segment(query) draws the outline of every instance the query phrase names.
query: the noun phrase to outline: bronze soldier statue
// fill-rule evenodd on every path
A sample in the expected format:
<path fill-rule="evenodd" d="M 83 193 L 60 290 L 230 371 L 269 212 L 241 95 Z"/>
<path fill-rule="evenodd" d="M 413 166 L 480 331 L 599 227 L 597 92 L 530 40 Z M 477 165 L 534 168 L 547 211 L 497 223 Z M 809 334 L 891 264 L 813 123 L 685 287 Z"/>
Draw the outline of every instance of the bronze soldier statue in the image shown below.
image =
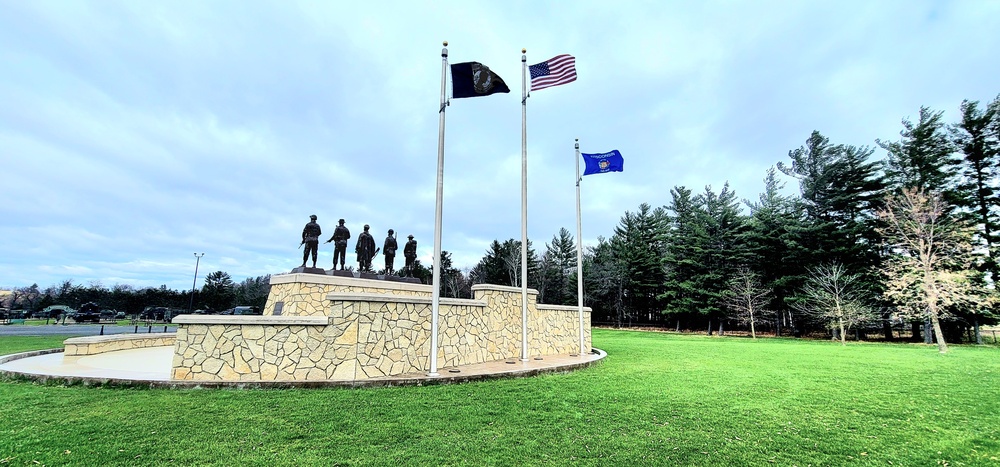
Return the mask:
<path fill-rule="evenodd" d="M 340 263 L 340 270 L 344 270 L 344 267 L 346 255 L 346 247 L 351 236 L 348 228 L 344 225 L 345 221 L 344 219 L 339 219 L 339 224 L 335 229 L 333 236 L 328 240 L 325 243 L 335 242 L 335 248 L 333 260 L 333 268 L 336 269 L 338 258 Z"/>
<path fill-rule="evenodd" d="M 359 271 L 366 272 L 371 272 L 371 261 L 376 253 L 376 248 L 374 239 L 369 232 L 369 224 L 364 224 L 364 230 L 359 236 L 356 246 L 357 259 L 359 263 Z"/>
<path fill-rule="evenodd" d="M 408 277 L 412 277 L 414 263 L 417 256 L 416 250 L 417 248 L 417 242 L 412 234 L 408 236 L 408 240 L 404 247 L 404 251 L 406 276 Z"/>
<path fill-rule="evenodd" d="M 299 245 L 305 245 L 303 256 L 303 261 L 301 267 L 305 267 L 307 259 L 311 251 L 312 261 L 312 267 L 315 268 L 317 259 L 318 247 L 318 239 L 321 234 L 321 229 L 318 223 L 316 223 L 317 217 L 316 215 L 310 215 L 310 222 L 305 225 L 302 234 L 302 243 Z"/>
<path fill-rule="evenodd" d="M 388 235 L 384 241 L 383 252 L 385 260 L 385 274 L 390 276 L 393 272 L 393 266 L 395 253 L 397 249 L 397 243 L 395 238 L 393 229 L 388 229 Z"/>

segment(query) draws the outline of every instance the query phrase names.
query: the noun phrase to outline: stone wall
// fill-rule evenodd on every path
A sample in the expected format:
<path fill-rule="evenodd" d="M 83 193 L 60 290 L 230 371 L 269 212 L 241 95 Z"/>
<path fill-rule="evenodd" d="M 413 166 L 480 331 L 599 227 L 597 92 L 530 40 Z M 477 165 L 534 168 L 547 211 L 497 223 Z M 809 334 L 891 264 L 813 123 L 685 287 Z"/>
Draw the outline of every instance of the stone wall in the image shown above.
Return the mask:
<path fill-rule="evenodd" d="M 123 334 L 69 338 L 64 341 L 64 356 L 83 356 L 115 351 L 151 347 L 175 345 L 175 333 L 147 333 L 145 334 Z"/>
<path fill-rule="evenodd" d="M 329 305 L 326 297 L 333 292 L 356 293 L 369 293 L 432 297 L 432 288 L 426 285 L 380 280 L 363 279 L 315 274 L 290 273 L 284 274 L 272 275 L 270 281 L 271 289 L 263 312 L 265 316 L 275 315 L 276 304 L 281 304 L 281 316 L 327 316 Z"/>
<path fill-rule="evenodd" d="M 426 372 L 430 369 L 432 290 L 427 286 L 335 277 L 330 282 L 318 275 L 319 284 L 301 284 L 298 290 L 311 290 L 309 300 L 326 288 L 324 316 L 207 316 L 181 315 L 173 321 L 179 325 L 173 365 L 173 378 L 193 380 L 357 380 Z M 521 354 L 521 289 L 489 285 L 473 286 L 474 299 L 440 299 L 437 363 L 440 368 L 519 358 Z M 575 307 L 536 305 L 537 292 L 528 289 L 528 357 L 578 353 L 580 349 L 579 310 Z M 590 309 L 584 308 L 585 351 L 590 352 Z M 296 288 L 287 283 L 268 300 L 294 297 L 284 292 Z M 294 310 L 303 311 L 318 305 L 301 306 L 295 303 Z M 401 293 L 407 289 L 392 286 L 419 288 L 411 294 Z M 373 287 L 372 281 L 388 287 Z"/>

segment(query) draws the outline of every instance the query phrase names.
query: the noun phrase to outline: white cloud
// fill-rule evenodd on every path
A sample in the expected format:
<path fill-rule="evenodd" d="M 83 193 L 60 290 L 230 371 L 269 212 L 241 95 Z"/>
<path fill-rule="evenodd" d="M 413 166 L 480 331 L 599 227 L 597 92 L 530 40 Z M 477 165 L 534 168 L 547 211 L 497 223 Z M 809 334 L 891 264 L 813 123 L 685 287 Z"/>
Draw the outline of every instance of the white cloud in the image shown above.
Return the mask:
<path fill-rule="evenodd" d="M 528 101 L 529 235 L 538 250 L 563 226 L 575 235 L 574 138 L 585 153 L 621 149 L 626 159 L 626 172 L 585 178 L 583 185 L 584 242 L 610 235 L 622 214 L 644 202 L 657 206 L 669 203 L 672 186 L 720 188 L 728 180 L 741 198 L 756 199 L 766 171 L 817 129 L 837 143 L 872 145 L 875 138 L 896 139 L 900 120 L 928 104 L 953 121 L 961 99 L 991 100 L 997 93 L 1000 3 L 992 2 L 780 2 L 634 3 L 529 1 L 500 4 L 385 2 L 381 3 L 109 2 L 81 3 L 7 2 L 0 23 L 0 155 L 4 172 L 0 210 L 0 285 L 53 284 L 65 279 L 189 289 L 193 271 L 191 252 L 206 252 L 200 271 L 226 270 L 234 279 L 286 271 L 299 263 L 298 237 L 309 214 L 318 214 L 328 236 L 342 216 L 357 236 L 366 222 L 379 239 L 388 227 L 418 237 L 421 261 L 429 262 L 432 249 L 442 39 L 449 41 L 450 62 L 479 60 L 501 75 L 513 90 L 507 95 L 455 100 L 447 110 L 443 246 L 461 268 L 473 266 L 493 239 L 520 238 L 520 49 L 526 46 L 529 65 L 563 52 L 577 55 L 580 79 L 572 84 L 533 93 Z M 319 261 L 330 262 L 328 247 Z"/>

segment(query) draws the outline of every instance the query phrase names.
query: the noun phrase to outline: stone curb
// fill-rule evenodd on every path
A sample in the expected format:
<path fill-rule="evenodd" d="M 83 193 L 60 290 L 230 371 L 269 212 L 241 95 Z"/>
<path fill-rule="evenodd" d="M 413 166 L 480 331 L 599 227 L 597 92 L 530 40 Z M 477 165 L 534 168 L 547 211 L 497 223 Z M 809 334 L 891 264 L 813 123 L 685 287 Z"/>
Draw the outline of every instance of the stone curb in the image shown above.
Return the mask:
<path fill-rule="evenodd" d="M 271 381 L 207 381 L 139 380 L 112 378 L 42 375 L 5 370 L 0 370 L 0 379 L 11 381 L 29 381 L 44 385 L 69 386 L 136 388 L 145 389 L 270 389 L 353 388 L 416 386 L 465 383 L 470 382 L 528 377 L 545 374 L 565 373 L 589 367 L 602 361 L 608 354 L 602 350 L 593 347 L 591 352 L 600 356 L 596 360 L 542 368 L 520 369 L 493 373 L 461 376 L 417 377 L 392 377 L 361 380 Z M 0 364 L 24 358 L 62 352 L 64 349 L 48 349 L 0 356 Z"/>

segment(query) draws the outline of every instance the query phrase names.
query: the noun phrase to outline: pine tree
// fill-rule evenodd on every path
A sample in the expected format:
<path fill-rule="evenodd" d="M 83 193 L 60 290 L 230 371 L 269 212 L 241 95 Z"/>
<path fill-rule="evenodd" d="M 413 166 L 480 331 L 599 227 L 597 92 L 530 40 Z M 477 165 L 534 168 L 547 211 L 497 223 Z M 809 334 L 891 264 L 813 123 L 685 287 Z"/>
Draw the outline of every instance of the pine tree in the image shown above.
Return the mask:
<path fill-rule="evenodd" d="M 668 225 L 664 259 L 665 271 L 664 289 L 660 297 L 663 304 L 663 314 L 677 320 L 677 328 L 681 328 L 680 319 L 698 317 L 704 299 L 699 278 L 706 272 L 702 260 L 704 246 L 708 241 L 708 233 L 700 221 L 700 212 L 702 207 L 689 189 L 680 185 L 671 190 L 672 201 L 667 209 L 674 214 L 668 217 Z"/>
<path fill-rule="evenodd" d="M 905 188 L 914 188 L 927 192 L 934 191 L 941 192 L 944 196 L 944 200 L 950 204 L 955 198 L 956 167 L 957 161 L 952 155 L 954 149 L 941 119 L 943 111 L 934 112 L 927 107 L 920 107 L 918 123 L 914 124 L 908 119 L 902 119 L 901 141 L 889 142 L 876 140 L 877 144 L 888 152 L 885 169 L 887 183 L 895 192 Z"/>
<path fill-rule="evenodd" d="M 749 268 L 759 274 L 763 287 L 772 290 L 771 301 L 765 306 L 777 315 L 776 332 L 780 336 L 782 328 L 790 326 L 791 312 L 787 299 L 805 282 L 806 268 L 799 260 L 806 256 L 800 245 L 798 235 L 802 230 L 802 205 L 794 198 L 781 195 L 780 191 L 784 186 L 776 179 L 776 169 L 772 167 L 768 171 L 764 180 L 765 184 L 764 192 L 760 194 L 758 203 L 745 202 L 751 211 L 743 241 L 746 246 L 748 257 L 746 262 Z"/>
<path fill-rule="evenodd" d="M 839 264 L 846 268 L 846 274 L 860 275 L 863 286 L 875 292 L 881 290 L 881 281 L 876 272 L 882 259 L 880 240 L 876 232 L 877 220 L 876 211 L 880 207 L 885 188 L 885 181 L 879 172 L 881 165 L 879 161 L 869 161 L 874 152 L 874 148 L 831 144 L 828 138 L 814 130 L 804 145 L 789 152 L 790 166 L 779 162 L 778 169 L 799 181 L 800 195 L 799 201 L 804 216 L 794 232 L 794 247 L 789 258 L 799 269 L 787 280 L 794 290 L 800 289 L 807 277 L 804 271 L 825 264 Z M 785 299 L 792 309 L 802 297 L 797 292 Z M 883 325 L 888 338 L 892 335 L 886 320 Z"/>
<path fill-rule="evenodd" d="M 566 305 L 573 305 L 577 303 L 575 282 L 570 282 L 576 269 L 576 246 L 573 238 L 567 229 L 561 228 L 558 234 L 553 236 L 552 242 L 546 244 L 546 251 L 543 255 L 540 263 L 539 284 L 539 299 L 542 303 Z"/>
<path fill-rule="evenodd" d="M 1000 278 L 1000 269 L 997 262 L 998 231 L 1000 231 L 1000 191 L 995 187 L 1000 175 L 1000 95 L 995 100 L 984 109 L 980 109 L 978 101 L 963 101 L 961 105 L 962 121 L 950 127 L 952 140 L 963 156 L 960 167 L 962 177 L 957 187 L 956 205 L 963 210 L 963 218 L 978 227 L 977 237 L 978 243 L 984 247 L 984 257 L 979 266 L 979 270 L 989 274 L 994 281 Z"/>
<path fill-rule="evenodd" d="M 625 268 L 624 289 L 626 315 L 631 319 L 653 320 L 661 310 L 659 299 L 665 279 L 662 263 L 664 248 L 666 214 L 663 208 L 652 209 L 648 204 L 642 203 L 636 213 L 626 212 L 616 228 L 610 242 L 615 254 Z"/>
<path fill-rule="evenodd" d="M 211 273 L 206 276 L 204 285 L 201 291 L 201 297 L 206 306 L 212 310 L 219 311 L 230 308 L 234 305 L 233 302 L 235 298 L 235 284 L 228 273 L 221 271 L 217 271 Z"/>

